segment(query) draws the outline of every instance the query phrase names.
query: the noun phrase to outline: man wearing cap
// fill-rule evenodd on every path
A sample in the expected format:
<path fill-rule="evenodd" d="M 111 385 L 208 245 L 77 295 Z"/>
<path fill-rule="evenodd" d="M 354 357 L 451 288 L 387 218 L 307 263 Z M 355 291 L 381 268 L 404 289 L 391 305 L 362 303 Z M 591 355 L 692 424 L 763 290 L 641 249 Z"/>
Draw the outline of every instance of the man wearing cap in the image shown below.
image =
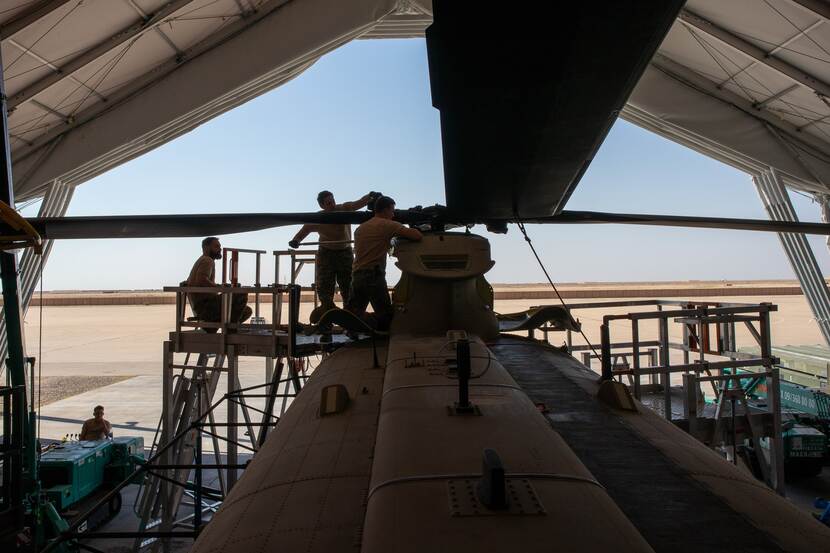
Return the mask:
<path fill-rule="evenodd" d="M 395 202 L 391 197 L 382 196 L 375 200 L 373 217 L 359 226 L 355 232 L 355 254 L 352 277 L 352 285 L 347 309 L 359 317 L 365 318 L 367 305 L 371 304 L 374 312 L 375 326 L 379 329 L 387 329 L 393 316 L 393 309 L 385 277 L 386 259 L 391 239 L 397 237 L 418 241 L 423 237 L 419 230 L 407 227 L 394 220 L 395 212 Z"/>

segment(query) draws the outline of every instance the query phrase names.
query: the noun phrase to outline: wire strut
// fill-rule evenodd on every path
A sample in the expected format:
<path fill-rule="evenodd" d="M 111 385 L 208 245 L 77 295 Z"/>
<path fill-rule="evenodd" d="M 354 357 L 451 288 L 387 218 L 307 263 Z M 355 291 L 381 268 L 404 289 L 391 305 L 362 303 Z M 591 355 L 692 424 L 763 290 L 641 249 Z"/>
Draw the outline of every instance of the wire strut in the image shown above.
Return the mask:
<path fill-rule="evenodd" d="M 570 316 L 572 317 L 569 307 L 556 287 L 549 274 L 545 266 L 537 252 L 530 238 L 527 233 L 524 223 L 517 217 L 517 225 L 520 231 L 523 235 L 539 265 L 552 288 L 556 294 L 559 300 Z M 589 346 L 596 358 L 601 359 L 601 357 L 594 346 L 579 325 L 579 332 L 588 346 Z"/>

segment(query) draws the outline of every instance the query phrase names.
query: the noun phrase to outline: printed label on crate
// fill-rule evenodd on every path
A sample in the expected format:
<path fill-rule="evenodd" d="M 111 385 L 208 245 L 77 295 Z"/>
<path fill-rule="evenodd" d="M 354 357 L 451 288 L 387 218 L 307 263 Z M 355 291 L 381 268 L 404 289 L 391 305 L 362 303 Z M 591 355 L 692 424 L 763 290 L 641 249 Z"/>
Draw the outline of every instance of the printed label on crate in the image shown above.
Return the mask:
<path fill-rule="evenodd" d="M 812 394 L 799 393 L 795 393 L 791 390 L 786 389 L 782 389 L 781 394 L 782 405 L 786 407 L 796 408 L 808 410 L 810 412 L 815 412 L 817 409 L 817 404 Z"/>

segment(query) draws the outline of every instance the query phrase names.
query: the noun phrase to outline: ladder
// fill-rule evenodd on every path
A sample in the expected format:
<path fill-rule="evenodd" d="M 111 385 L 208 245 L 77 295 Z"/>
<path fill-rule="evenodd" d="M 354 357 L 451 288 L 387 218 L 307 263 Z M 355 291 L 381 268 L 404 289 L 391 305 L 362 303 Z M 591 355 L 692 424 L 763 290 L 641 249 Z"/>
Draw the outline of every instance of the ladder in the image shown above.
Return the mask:
<path fill-rule="evenodd" d="M 199 354 L 195 365 L 188 365 L 191 354 L 187 354 L 184 364 L 174 378 L 170 403 L 170 416 L 173 423 L 170 439 L 183 435 L 169 450 L 165 461 L 180 468 L 165 471 L 170 482 L 150 472 L 141 484 L 134 508 L 140 520 L 139 531 L 146 531 L 160 526 L 167 521 L 167 531 L 176 526 L 185 526 L 192 514 L 177 520 L 178 512 L 186 495 L 195 502 L 193 490 L 196 486 L 190 481 L 191 467 L 196 460 L 196 443 L 201 437 L 202 430 L 195 428 L 185 432 L 208 411 L 215 397 L 223 372 L 227 372 L 229 361 L 228 356 L 219 354 Z M 248 406 L 243 394 L 238 394 L 225 400 L 235 402 L 241 409 L 251 450 L 255 452 L 265 442 L 272 420 L 282 416 L 292 400 L 301 390 L 307 375 L 307 360 L 296 358 L 277 358 L 275 370 L 268 371 L 268 381 L 264 389 L 265 407 L 262 411 Z M 223 470 L 217 470 L 219 489 L 202 489 L 202 508 L 214 512 L 232 486 Z M 223 464 L 218 428 L 222 423 L 217 424 L 212 410 L 204 423 L 208 427 L 204 432 L 211 436 L 213 463 L 217 465 Z M 135 539 L 133 550 L 138 551 L 151 545 L 155 551 L 162 542 L 152 537 Z M 163 445 L 162 440 L 163 415 L 155 435 L 150 454 L 155 455 Z M 261 413 L 261 423 L 254 425 L 249 409 Z M 232 384 L 235 390 L 242 390 L 237 373 Z"/>
<path fill-rule="evenodd" d="M 183 368 L 174 378 L 173 394 L 171 400 L 171 418 L 175 421 L 171 437 L 176 436 L 183 432 L 209 408 L 221 377 L 225 355 L 199 354 L 195 365 L 188 365 L 191 354 L 187 354 Z M 167 484 L 157 475 L 150 473 L 141 484 L 137 498 L 137 514 L 140 520 L 140 532 L 161 525 L 162 505 L 166 495 L 166 510 L 174 519 L 180 505 L 191 470 L 179 468 L 168 472 L 172 479 L 182 485 Z M 192 430 L 172 446 L 169 458 L 171 463 L 180 466 L 193 464 L 195 457 L 195 441 L 200 432 Z M 216 465 L 222 463 L 219 440 L 216 436 L 214 415 L 210 412 L 208 420 L 212 428 L 213 453 Z M 163 419 L 160 419 L 149 456 L 154 455 L 162 445 L 161 440 Z M 156 540 L 136 538 L 134 551 L 149 545 Z M 227 490 L 223 472 L 219 471 L 219 493 L 223 498 Z"/>

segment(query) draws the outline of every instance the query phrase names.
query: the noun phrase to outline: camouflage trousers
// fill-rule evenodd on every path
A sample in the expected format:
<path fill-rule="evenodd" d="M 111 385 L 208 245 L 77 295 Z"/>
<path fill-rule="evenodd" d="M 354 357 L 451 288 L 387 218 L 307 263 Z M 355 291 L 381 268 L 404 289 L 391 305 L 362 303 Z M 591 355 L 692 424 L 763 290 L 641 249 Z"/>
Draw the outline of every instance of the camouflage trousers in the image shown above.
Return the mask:
<path fill-rule="evenodd" d="M 321 307 L 324 311 L 335 307 L 334 301 L 335 285 L 339 287 L 344 307 L 348 302 L 352 279 L 352 264 L 354 259 L 352 249 L 348 248 L 340 250 L 319 248 L 316 258 L 316 288 Z"/>
<path fill-rule="evenodd" d="M 384 330 L 388 329 L 394 313 L 385 276 L 385 270 L 378 266 L 356 270 L 353 274 L 352 287 L 347 308 L 350 312 L 363 319 L 371 326 L 379 330 Z M 373 317 L 367 316 L 366 309 L 370 303 L 374 313 Z"/>

